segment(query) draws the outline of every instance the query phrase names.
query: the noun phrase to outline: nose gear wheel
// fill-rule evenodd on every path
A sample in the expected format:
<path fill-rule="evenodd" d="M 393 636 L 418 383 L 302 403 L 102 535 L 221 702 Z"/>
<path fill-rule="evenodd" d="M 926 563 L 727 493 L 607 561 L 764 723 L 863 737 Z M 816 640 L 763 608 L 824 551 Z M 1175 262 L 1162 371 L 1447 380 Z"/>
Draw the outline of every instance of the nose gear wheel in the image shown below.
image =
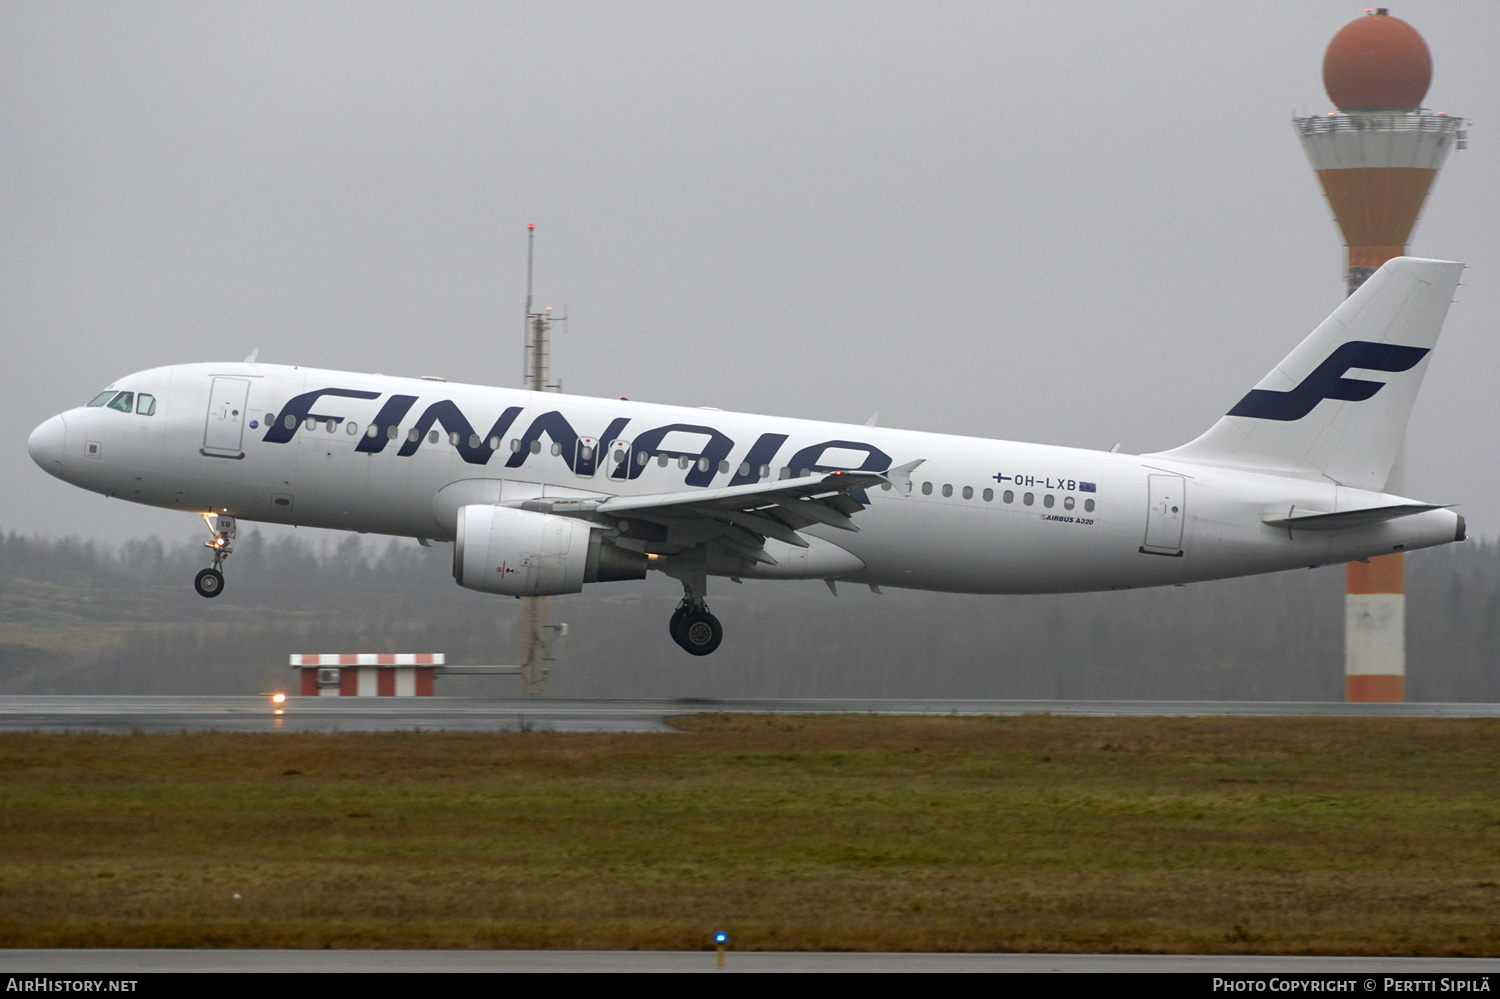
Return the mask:
<path fill-rule="evenodd" d="M 199 595 L 208 598 L 215 597 L 221 593 L 224 585 L 224 578 L 222 572 L 216 568 L 207 568 L 200 571 L 195 578 L 194 586 Z"/>

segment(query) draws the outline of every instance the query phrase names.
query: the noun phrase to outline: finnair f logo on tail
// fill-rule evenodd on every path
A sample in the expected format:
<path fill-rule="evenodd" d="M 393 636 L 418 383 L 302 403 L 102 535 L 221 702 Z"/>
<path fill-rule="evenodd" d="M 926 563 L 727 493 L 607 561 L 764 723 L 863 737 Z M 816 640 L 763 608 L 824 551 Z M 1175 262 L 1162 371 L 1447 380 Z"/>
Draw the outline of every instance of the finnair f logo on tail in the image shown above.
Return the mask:
<path fill-rule="evenodd" d="M 1339 346 L 1295 388 L 1285 392 L 1257 389 L 1251 390 L 1227 415 L 1283 421 L 1296 421 L 1306 416 L 1324 399 L 1355 402 L 1368 400 L 1383 388 L 1386 383 L 1343 377 L 1345 372 L 1354 368 L 1395 373 L 1410 370 L 1429 352 L 1428 348 L 1362 341 L 1350 341 Z"/>

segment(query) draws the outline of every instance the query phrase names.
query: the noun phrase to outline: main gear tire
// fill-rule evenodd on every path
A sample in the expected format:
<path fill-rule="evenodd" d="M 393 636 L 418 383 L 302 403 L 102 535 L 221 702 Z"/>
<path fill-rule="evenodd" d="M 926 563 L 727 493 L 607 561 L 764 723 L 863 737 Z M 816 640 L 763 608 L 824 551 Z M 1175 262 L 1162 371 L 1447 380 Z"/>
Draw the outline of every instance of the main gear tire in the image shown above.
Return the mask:
<path fill-rule="evenodd" d="M 707 656 L 718 648 L 723 638 L 722 626 L 716 617 L 705 610 L 698 609 L 687 612 L 673 637 L 680 635 L 679 644 L 689 653 L 696 656 Z"/>
<path fill-rule="evenodd" d="M 692 608 L 684 603 L 675 609 L 669 621 L 669 632 L 675 643 L 685 648 L 685 641 L 681 629 L 684 621 Z"/>

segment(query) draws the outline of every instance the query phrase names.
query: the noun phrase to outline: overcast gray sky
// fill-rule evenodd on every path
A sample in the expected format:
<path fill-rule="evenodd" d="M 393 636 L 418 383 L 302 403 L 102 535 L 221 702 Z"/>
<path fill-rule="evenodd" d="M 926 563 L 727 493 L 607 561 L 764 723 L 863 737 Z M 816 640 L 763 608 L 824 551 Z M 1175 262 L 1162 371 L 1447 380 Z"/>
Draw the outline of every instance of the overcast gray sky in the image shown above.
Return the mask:
<path fill-rule="evenodd" d="M 526 223 L 536 222 L 539 301 L 572 311 L 555 359 L 568 391 L 856 422 L 879 410 L 884 425 L 1139 452 L 1177 445 L 1209 426 L 1342 299 L 1341 244 L 1289 118 L 1329 110 L 1319 71 L 1326 42 L 1365 6 L 1360 2 L 1004 3 L 85 3 L 9 1 L 0 6 L 0 386 L 0 474 L 7 484 L 0 529 L 116 540 L 152 533 L 185 539 L 202 530 L 191 518 L 95 497 L 44 475 L 24 450 L 31 427 L 127 372 L 174 362 L 241 359 L 257 346 L 268 361 L 519 385 Z M 1428 106 L 1474 119 L 1470 150 L 1452 155 L 1430 198 L 1411 251 L 1470 263 L 1411 425 L 1408 493 L 1459 505 L 1476 534 L 1500 535 L 1500 472 L 1493 457 L 1500 416 L 1500 243 L 1494 166 L 1500 145 L 1500 3 L 1410 0 L 1391 7 L 1426 36 L 1436 65 Z"/>

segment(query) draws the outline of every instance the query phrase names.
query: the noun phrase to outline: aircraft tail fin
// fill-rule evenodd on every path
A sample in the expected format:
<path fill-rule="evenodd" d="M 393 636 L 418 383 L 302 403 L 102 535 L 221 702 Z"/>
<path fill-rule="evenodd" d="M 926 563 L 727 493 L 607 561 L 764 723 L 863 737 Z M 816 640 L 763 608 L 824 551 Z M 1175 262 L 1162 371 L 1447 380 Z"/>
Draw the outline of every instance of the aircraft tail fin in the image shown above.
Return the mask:
<path fill-rule="evenodd" d="M 1384 488 L 1405 432 L 1407 421 L 1464 266 L 1454 262 L 1401 257 L 1388 261 L 1209 430 L 1191 442 L 1157 456 L 1337 482 L 1344 485 L 1379 491 Z"/>

